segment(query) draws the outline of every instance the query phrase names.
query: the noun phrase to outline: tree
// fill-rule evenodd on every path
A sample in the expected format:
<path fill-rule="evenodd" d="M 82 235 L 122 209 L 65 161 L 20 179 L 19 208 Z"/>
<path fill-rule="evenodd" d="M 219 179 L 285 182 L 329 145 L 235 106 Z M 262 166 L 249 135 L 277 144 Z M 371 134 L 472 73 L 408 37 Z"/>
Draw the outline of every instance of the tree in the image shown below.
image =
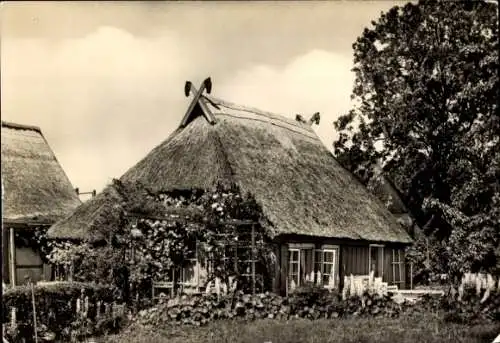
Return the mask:
<path fill-rule="evenodd" d="M 372 23 L 372 28 L 366 28 L 353 45 L 355 81 L 352 97 L 356 104 L 350 112 L 340 117 L 334 124 L 340 136 L 334 143 L 335 154 L 340 163 L 357 175 L 365 184 L 372 177 L 374 166 L 381 161 L 385 171 L 405 195 L 409 208 L 422 227 L 433 218 L 428 235 L 432 235 L 442 242 L 451 243 L 443 260 L 448 259 L 457 274 L 465 268 L 494 270 L 499 256 L 500 216 L 498 212 L 500 188 L 500 117 L 498 113 L 498 4 L 489 2 L 477 1 L 421 1 L 416 4 L 409 3 L 402 7 L 396 6 Z M 475 257 L 458 256 L 470 247 L 478 248 Z"/>

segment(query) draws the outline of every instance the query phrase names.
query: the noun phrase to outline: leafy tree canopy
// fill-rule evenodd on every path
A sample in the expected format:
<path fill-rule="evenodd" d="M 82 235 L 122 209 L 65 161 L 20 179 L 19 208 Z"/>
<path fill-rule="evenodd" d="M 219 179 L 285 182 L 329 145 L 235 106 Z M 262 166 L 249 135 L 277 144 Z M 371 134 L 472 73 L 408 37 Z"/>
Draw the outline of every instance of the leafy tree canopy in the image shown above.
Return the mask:
<path fill-rule="evenodd" d="M 498 63 L 498 3 L 479 1 L 421 1 L 394 7 L 365 29 L 353 45 L 355 81 L 352 97 L 355 103 L 354 108 L 334 123 L 340 137 L 334 142 L 335 153 L 340 163 L 353 172 L 365 183 L 372 177 L 374 166 L 381 162 L 385 171 L 405 195 L 408 206 L 422 227 L 433 217 L 432 234 L 449 247 L 443 261 L 448 260 L 452 269 L 457 272 L 467 269 L 494 269 L 497 262 L 500 230 L 500 118 L 497 105 L 499 88 Z"/>

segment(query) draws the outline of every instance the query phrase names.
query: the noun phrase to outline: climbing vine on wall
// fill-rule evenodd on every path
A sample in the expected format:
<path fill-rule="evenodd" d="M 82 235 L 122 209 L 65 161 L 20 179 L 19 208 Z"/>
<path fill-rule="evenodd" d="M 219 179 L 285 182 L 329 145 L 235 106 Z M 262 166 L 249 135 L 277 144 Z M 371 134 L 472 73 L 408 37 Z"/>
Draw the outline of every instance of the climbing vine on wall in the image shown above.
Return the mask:
<path fill-rule="evenodd" d="M 48 258 L 52 263 L 62 265 L 74 265 L 76 279 L 101 282 L 126 278 L 127 283 L 138 285 L 153 280 L 167 279 L 172 266 L 181 267 L 198 254 L 210 255 L 215 267 L 213 275 L 226 279 L 230 274 L 234 274 L 234 267 L 224 262 L 228 241 L 241 239 L 242 226 L 227 224 L 232 220 L 243 220 L 262 223 L 261 209 L 253 198 L 242 195 L 237 187 L 220 185 L 210 190 L 204 191 L 198 190 L 162 192 L 153 192 L 138 184 L 125 184 L 115 180 L 114 186 L 125 201 L 112 207 L 113 211 L 108 217 L 114 219 L 111 232 L 103 230 L 93 234 L 99 234 L 107 240 L 105 245 L 97 245 L 90 242 L 77 243 L 65 242 L 52 242 L 49 249 Z M 256 257 L 262 260 L 269 259 L 270 249 L 260 249 Z M 263 237 L 269 237 L 269 233 L 260 225 L 255 225 L 255 231 Z M 196 242 L 202 242 L 197 249 Z"/>

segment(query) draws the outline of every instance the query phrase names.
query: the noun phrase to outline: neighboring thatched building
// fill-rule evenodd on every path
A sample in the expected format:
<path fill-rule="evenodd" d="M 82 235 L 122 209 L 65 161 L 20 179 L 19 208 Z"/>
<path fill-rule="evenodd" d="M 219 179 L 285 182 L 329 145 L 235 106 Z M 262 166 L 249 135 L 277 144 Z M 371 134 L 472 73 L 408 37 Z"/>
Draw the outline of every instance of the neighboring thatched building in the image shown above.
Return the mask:
<path fill-rule="evenodd" d="M 15 285 L 24 283 L 25 276 L 29 276 L 32 281 L 37 281 L 45 277 L 50 277 L 50 271 L 45 268 L 36 247 L 29 243 L 33 228 L 48 227 L 71 212 L 81 204 L 68 178 L 57 160 L 39 128 L 37 127 L 2 122 L 1 131 L 2 192 L 2 215 L 3 281 Z"/>
<path fill-rule="evenodd" d="M 292 284 L 298 286 L 318 275 L 325 286 L 338 286 L 344 275 L 367 275 L 371 269 L 391 284 L 403 286 L 405 281 L 404 260 L 404 248 L 413 241 L 384 205 L 345 169 L 336 160 L 321 142 L 309 123 L 286 118 L 282 116 L 226 102 L 207 95 L 195 100 L 176 131 L 119 179 L 124 182 L 137 181 L 154 190 L 185 189 L 208 189 L 223 180 L 237 184 L 243 192 L 252 194 L 262 208 L 265 218 L 271 223 L 269 228 L 280 247 L 276 252 L 279 276 L 274 284 L 281 291 Z M 100 207 L 106 207 L 99 195 L 75 211 L 72 215 L 54 225 L 48 232 L 54 238 L 88 238 L 88 230 L 95 225 L 95 219 Z M 97 215 L 102 224 L 106 216 Z"/>
<path fill-rule="evenodd" d="M 401 192 L 392 181 L 384 172 L 382 167 L 378 166 L 375 169 L 373 177 L 369 181 L 367 185 L 368 190 L 374 194 L 378 199 L 382 201 L 388 210 L 397 218 L 399 223 L 404 226 L 408 233 L 413 237 L 414 237 L 420 233 L 420 229 L 417 224 L 415 219 L 411 212 L 406 205 L 403 194 Z"/>

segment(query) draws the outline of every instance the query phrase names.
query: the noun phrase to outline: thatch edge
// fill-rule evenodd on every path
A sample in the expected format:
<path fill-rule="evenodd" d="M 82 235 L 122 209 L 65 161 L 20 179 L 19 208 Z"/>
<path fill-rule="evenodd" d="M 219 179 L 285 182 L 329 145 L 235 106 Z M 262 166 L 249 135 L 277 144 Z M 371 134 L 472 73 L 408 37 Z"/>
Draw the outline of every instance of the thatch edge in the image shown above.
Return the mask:
<path fill-rule="evenodd" d="M 12 123 L 14 122 L 1 121 L 1 126 L 14 129 L 27 130 L 35 131 L 39 133 L 43 136 L 43 134 L 40 128 L 41 127 L 35 126 L 22 124 Z"/>

